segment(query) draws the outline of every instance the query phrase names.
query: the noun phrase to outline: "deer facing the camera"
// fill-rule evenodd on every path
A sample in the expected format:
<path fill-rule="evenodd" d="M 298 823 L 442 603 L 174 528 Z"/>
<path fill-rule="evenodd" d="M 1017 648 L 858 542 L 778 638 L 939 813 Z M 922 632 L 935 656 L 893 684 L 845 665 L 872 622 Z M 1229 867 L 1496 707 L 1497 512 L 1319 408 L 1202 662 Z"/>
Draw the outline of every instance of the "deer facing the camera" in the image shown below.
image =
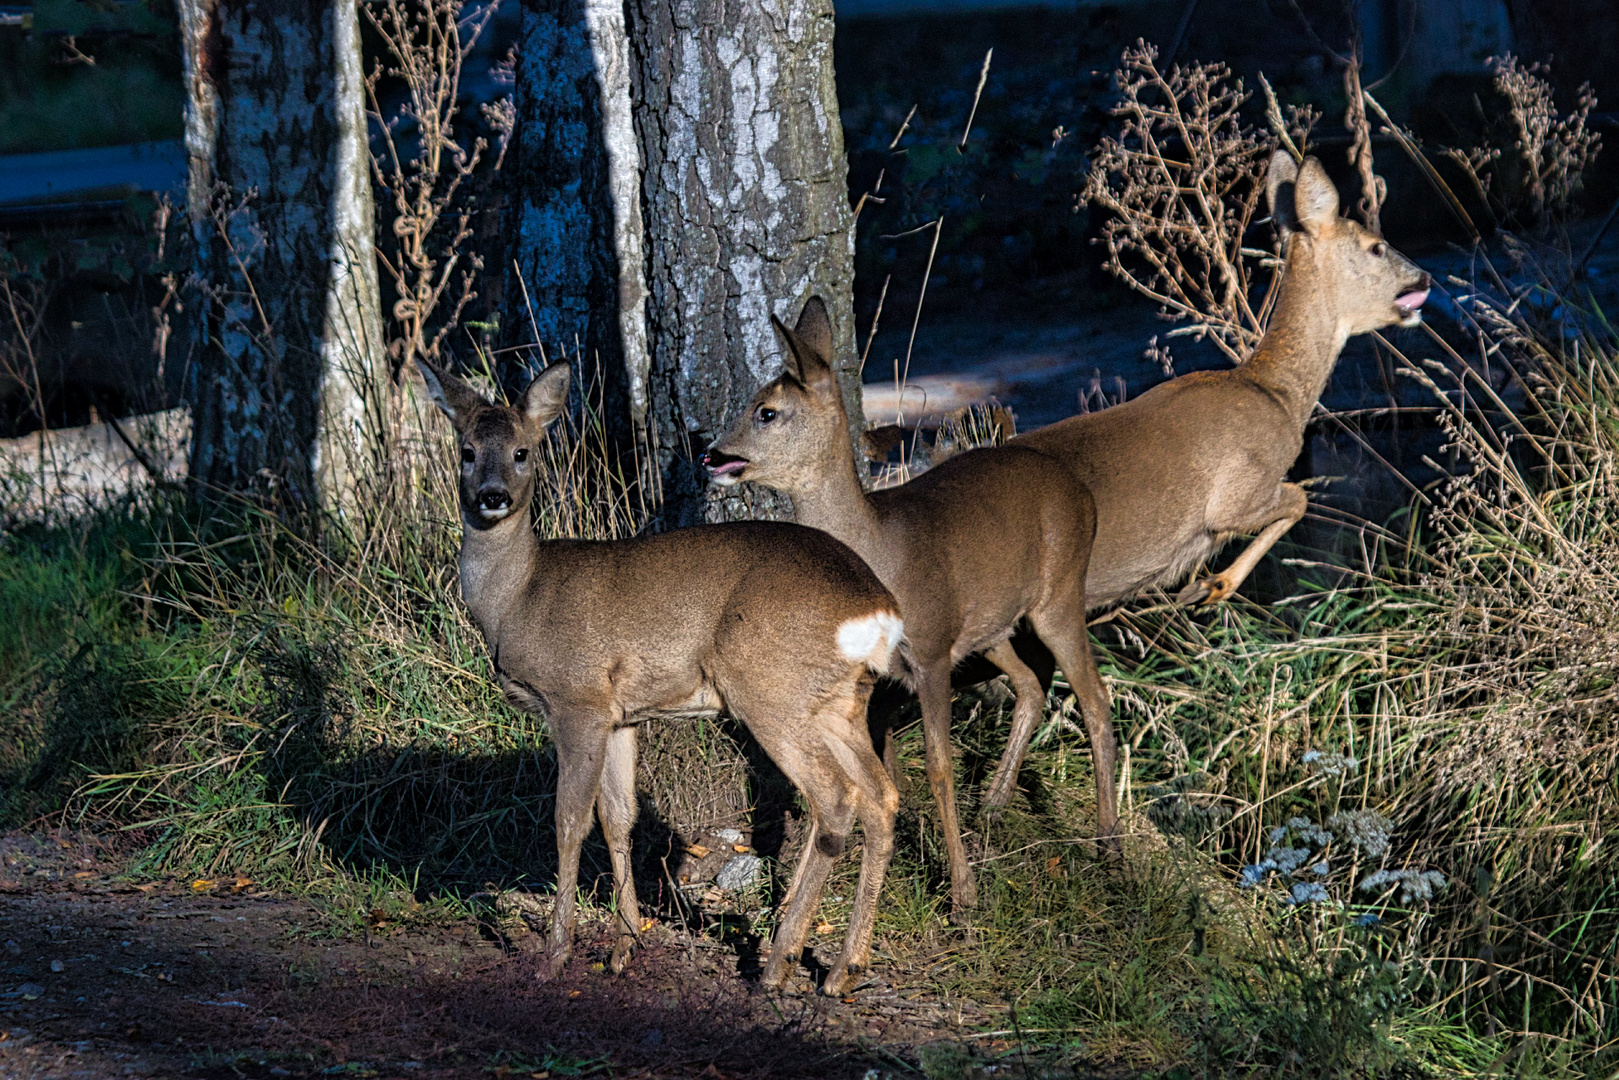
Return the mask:
<path fill-rule="evenodd" d="M 847 433 L 847 416 L 831 365 L 832 331 L 823 302 L 816 296 L 806 303 L 794 330 L 776 324 L 788 347 L 784 373 L 761 389 L 707 457 L 712 478 L 722 486 L 748 480 L 790 495 L 798 523 L 826 531 L 859 553 L 898 599 L 911 649 L 914 686 L 922 706 L 928 776 L 950 858 L 953 906 L 958 914 L 976 903 L 976 891 L 957 821 L 950 736 L 952 668 L 980 652 L 1010 677 L 1017 697 L 1011 734 L 984 801 L 994 809 L 1009 802 L 1023 757 L 1045 700 L 1044 685 L 1011 649 L 1010 636 L 1024 618 L 1054 655 L 1077 696 L 1088 729 L 1095 763 L 1099 833 L 1110 838 L 1116 834 L 1115 745 L 1107 693 L 1097 671 L 1086 630 L 1084 582 L 1096 518 L 1090 495 L 1063 463 L 1035 450 L 1018 447 L 979 448 L 952 457 L 906 484 L 869 493 L 864 490 Z"/>
<path fill-rule="evenodd" d="M 1187 586 L 1176 598 L 1181 603 L 1213 603 L 1232 596 L 1268 549 L 1306 513 L 1304 489 L 1284 481 L 1303 444 L 1305 428 L 1348 337 L 1394 325 L 1416 325 L 1432 279 L 1373 232 L 1339 214 L 1338 192 L 1316 158 L 1298 164 L 1283 150 L 1268 163 L 1267 194 L 1273 218 L 1284 234 L 1286 263 L 1268 330 L 1251 357 L 1235 369 L 1192 373 L 1164 382 L 1131 401 L 1022 434 L 1009 442 L 1063 461 L 1094 496 L 1099 520 L 1085 588 L 1092 607 L 1113 604 L 1153 586 L 1179 582 L 1234 535 L 1258 534 L 1228 569 Z"/>
<path fill-rule="evenodd" d="M 459 498 L 463 532 L 459 563 L 462 597 L 486 640 L 500 686 L 513 705 L 548 720 L 557 755 L 556 829 L 560 870 L 545 973 L 558 975 L 570 957 L 580 851 L 596 810 L 612 861 L 618 928 L 610 966 L 622 971 L 641 926 L 630 862 L 630 833 L 636 817 L 637 724 L 650 719 L 728 714 L 744 723 L 809 804 L 811 823 L 764 973 L 766 985 L 780 985 L 801 954 L 823 885 L 858 819 L 865 837 L 858 889 L 843 950 L 821 989 L 839 994 L 869 962 L 875 908 L 892 851 L 897 793 L 873 747 L 865 715 L 873 680 L 903 660 L 901 609 L 856 554 L 827 535 L 790 524 L 763 522 L 709 526 L 620 541 L 539 540 L 530 522 L 540 444 L 566 402 L 569 368 L 554 364 L 532 382 L 514 407 L 491 404 L 460 380 L 418 359 L 432 399 L 454 424 L 459 450 Z"/>

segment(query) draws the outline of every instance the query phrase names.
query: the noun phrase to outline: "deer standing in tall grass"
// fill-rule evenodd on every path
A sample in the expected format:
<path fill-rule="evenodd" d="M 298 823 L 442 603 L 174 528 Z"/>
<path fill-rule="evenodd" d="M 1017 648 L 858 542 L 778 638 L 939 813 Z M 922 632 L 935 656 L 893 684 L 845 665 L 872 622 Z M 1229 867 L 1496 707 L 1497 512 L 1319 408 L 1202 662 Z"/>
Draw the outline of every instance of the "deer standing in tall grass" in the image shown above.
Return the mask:
<path fill-rule="evenodd" d="M 459 564 L 462 597 L 485 638 L 501 688 L 513 705 L 548 720 L 559 766 L 555 813 L 559 868 L 545 973 L 557 976 L 570 958 L 580 853 L 595 807 L 612 860 L 618 927 L 609 967 L 621 973 L 638 934 L 640 918 L 630 861 L 630 836 L 636 812 L 637 724 L 655 718 L 730 715 L 742 721 L 810 804 L 811 824 L 763 975 L 767 986 L 783 982 L 801 954 L 822 888 L 857 819 L 866 834 L 858 890 L 841 955 L 824 982 L 823 993 L 837 995 L 869 962 L 875 908 L 892 851 L 898 794 L 873 747 L 865 713 L 874 679 L 903 661 L 901 615 L 895 600 L 853 551 L 823 533 L 784 523 L 759 522 L 709 526 L 620 541 L 538 540 L 530 518 L 545 427 L 564 410 L 570 375 L 566 363 L 554 365 L 535 378 L 514 406 L 492 405 L 465 383 L 417 357 L 431 396 L 453 424 L 459 443 L 459 501 L 463 527 Z"/>
<path fill-rule="evenodd" d="M 827 531 L 857 552 L 898 599 L 910 642 L 916 691 L 922 706 L 928 777 L 950 859 L 953 909 L 958 917 L 977 900 L 957 818 L 950 737 L 952 668 L 979 652 L 1008 675 L 1017 694 L 1012 731 L 984 801 L 992 809 L 1006 805 L 1046 696 L 1043 682 L 1012 650 L 1013 629 L 1026 617 L 1041 641 L 1051 650 L 1080 701 L 1095 761 L 1099 834 L 1110 839 L 1118 827 L 1114 775 L 1116 749 L 1107 692 L 1100 679 L 1086 632 L 1084 581 L 1097 518 L 1090 495 L 1060 460 L 1026 447 L 979 448 L 952 457 L 906 484 L 869 493 L 864 490 L 847 433 L 847 416 L 831 362 L 832 334 L 824 303 L 816 296 L 806 303 L 795 329 L 776 324 L 788 347 L 784 373 L 764 387 L 707 456 L 713 481 L 725 486 L 748 480 L 789 494 L 799 523 Z"/>
<path fill-rule="evenodd" d="M 1268 165 L 1267 194 L 1272 216 L 1285 237 L 1286 264 L 1268 331 L 1248 360 L 1232 370 L 1191 373 L 1160 384 L 1131 401 L 1019 435 L 1007 444 L 1040 452 L 1067 464 L 1096 500 L 1098 526 L 1085 587 L 1091 607 L 1113 604 L 1153 586 L 1178 582 L 1234 535 L 1258 534 L 1228 569 L 1187 585 L 1176 597 L 1181 604 L 1211 604 L 1232 596 L 1268 549 L 1306 513 L 1305 490 L 1284 480 L 1302 447 L 1304 429 L 1349 336 L 1396 325 L 1417 325 L 1432 278 L 1362 225 L 1339 215 L 1339 194 L 1317 159 L 1309 156 L 1298 166 L 1286 151 L 1277 151 Z"/>

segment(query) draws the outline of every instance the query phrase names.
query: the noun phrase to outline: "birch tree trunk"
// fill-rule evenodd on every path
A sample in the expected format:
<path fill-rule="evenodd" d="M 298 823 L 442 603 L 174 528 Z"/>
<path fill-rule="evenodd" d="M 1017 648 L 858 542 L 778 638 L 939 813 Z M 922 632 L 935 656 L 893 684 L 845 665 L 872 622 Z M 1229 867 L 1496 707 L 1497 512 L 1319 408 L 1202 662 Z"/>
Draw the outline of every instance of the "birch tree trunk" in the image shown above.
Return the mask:
<path fill-rule="evenodd" d="M 370 476 L 376 471 L 386 391 L 357 11 L 354 0 L 179 0 L 187 87 L 188 208 L 198 244 L 199 275 L 213 295 L 205 313 L 207 341 L 190 386 L 195 428 L 190 475 L 204 489 L 271 491 L 290 508 L 352 525 Z"/>
<path fill-rule="evenodd" d="M 650 404 L 664 486 L 666 517 L 672 525 L 784 513 L 785 500 L 756 491 L 710 494 L 699 460 L 708 443 L 725 430 L 759 385 L 780 373 L 782 349 L 770 322 L 772 313 L 791 325 L 808 296 L 822 295 L 833 318 L 837 364 L 855 438 L 862 424 L 852 311 L 853 225 L 833 69 L 833 6 L 828 0 L 627 0 L 636 65 L 635 108 L 645 172 L 643 193 L 649 282 Z"/>
<path fill-rule="evenodd" d="M 621 6 L 609 0 L 522 0 L 522 27 L 518 51 L 515 134 L 504 172 L 512 253 L 505 260 L 505 342 L 542 344 L 551 360 L 581 348 L 587 376 L 600 374 L 603 404 L 615 421 L 628 416 L 639 430 L 645 423 L 646 347 L 639 160 L 630 114 L 629 59 Z"/>
<path fill-rule="evenodd" d="M 512 185 L 515 281 L 505 286 L 506 311 L 527 321 L 526 295 L 540 343 L 581 343 L 622 386 L 621 403 L 656 449 L 667 525 L 754 516 L 785 516 L 787 501 L 746 486 L 722 499 L 709 496 L 699 457 L 757 389 L 780 369 L 781 347 L 769 322 L 772 312 L 790 323 L 809 296 L 820 294 L 833 314 L 841 376 L 855 434 L 860 427 L 859 381 L 852 323 L 852 224 L 832 64 L 832 6 L 828 0 L 524 0 Z"/>

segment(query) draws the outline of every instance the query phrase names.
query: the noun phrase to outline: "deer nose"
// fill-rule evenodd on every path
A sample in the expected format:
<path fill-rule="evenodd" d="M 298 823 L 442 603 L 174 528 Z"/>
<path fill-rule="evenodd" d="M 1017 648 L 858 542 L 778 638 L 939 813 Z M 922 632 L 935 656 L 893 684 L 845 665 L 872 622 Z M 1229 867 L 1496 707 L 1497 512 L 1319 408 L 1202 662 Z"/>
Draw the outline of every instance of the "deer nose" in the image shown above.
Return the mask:
<path fill-rule="evenodd" d="M 512 502 L 510 494 L 505 488 L 491 488 L 480 490 L 478 498 L 479 504 L 484 510 L 497 511 L 508 508 Z"/>

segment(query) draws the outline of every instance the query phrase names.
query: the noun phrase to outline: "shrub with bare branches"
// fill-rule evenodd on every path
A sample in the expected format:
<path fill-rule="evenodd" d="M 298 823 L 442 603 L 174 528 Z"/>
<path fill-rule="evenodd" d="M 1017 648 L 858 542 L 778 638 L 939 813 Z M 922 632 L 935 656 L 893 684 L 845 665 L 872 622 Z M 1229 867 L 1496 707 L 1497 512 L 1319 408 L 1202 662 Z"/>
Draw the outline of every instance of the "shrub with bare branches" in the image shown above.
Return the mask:
<path fill-rule="evenodd" d="M 1484 145 L 1463 149 L 1447 148 L 1444 153 L 1461 167 L 1475 186 L 1480 198 L 1507 216 L 1530 224 L 1565 213 L 1601 149 L 1600 135 L 1589 127 L 1590 115 L 1598 101 L 1588 82 L 1579 87 L 1577 108 L 1566 116 L 1558 113 L 1548 64 L 1525 65 L 1511 53 L 1488 61 L 1497 93 L 1506 101 L 1511 147 Z M 1503 175 L 1503 162 L 1511 162 Z"/>
<path fill-rule="evenodd" d="M 1260 180 L 1272 145 L 1264 134 L 1242 120 L 1241 111 L 1250 94 L 1224 64 L 1191 63 L 1160 71 L 1155 47 L 1139 41 L 1124 52 L 1115 76 L 1121 99 L 1113 113 L 1123 121 L 1118 134 L 1104 138 L 1094 152 L 1082 198 L 1109 214 L 1100 239 L 1108 248 L 1107 268 L 1133 289 L 1158 302 L 1165 318 L 1187 323 L 1167 335 L 1209 339 L 1235 363 L 1244 359 L 1263 335 L 1263 313 L 1250 299 L 1254 268 L 1271 263 L 1271 253 L 1242 246 L 1264 190 Z M 1292 125 L 1302 142 L 1314 117 L 1310 112 L 1293 110 Z"/>
<path fill-rule="evenodd" d="M 462 0 L 374 0 L 362 9 L 383 41 L 389 59 L 376 61 L 366 81 L 368 112 L 381 133 L 382 151 L 372 159 L 377 184 L 393 203 L 394 250 L 379 252 L 379 260 L 395 285 L 394 332 L 389 355 L 408 372 L 416 355 L 440 361 L 443 344 L 472 298 L 482 256 L 462 250 L 471 233 L 472 211 L 457 200 L 464 184 L 478 169 L 490 144 L 481 134 L 464 146 L 456 132 L 463 64 L 498 7 L 498 2 L 467 9 Z M 509 98 L 482 109 L 499 142 L 495 168 L 502 162 L 514 115 Z M 386 114 L 380 91 L 386 78 L 402 80 L 407 95 L 396 116 Z"/>

